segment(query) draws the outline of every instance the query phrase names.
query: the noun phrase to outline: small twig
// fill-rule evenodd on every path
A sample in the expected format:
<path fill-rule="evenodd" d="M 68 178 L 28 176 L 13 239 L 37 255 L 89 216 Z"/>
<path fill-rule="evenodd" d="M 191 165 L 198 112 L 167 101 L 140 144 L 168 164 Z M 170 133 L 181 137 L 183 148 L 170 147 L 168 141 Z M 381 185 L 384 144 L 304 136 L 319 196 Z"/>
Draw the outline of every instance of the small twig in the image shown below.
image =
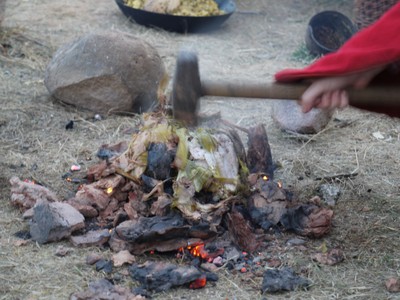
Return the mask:
<path fill-rule="evenodd" d="M 142 200 L 142 201 L 146 201 L 150 199 L 154 194 L 158 192 L 165 182 L 166 182 L 172 178 L 168 178 L 163 181 L 157 183 L 151 191 L 147 194 L 143 195 Z"/>
<path fill-rule="evenodd" d="M 141 185 L 142 183 L 139 179 L 131 175 L 123 170 L 119 168 L 117 168 L 115 169 L 115 173 L 116 173 L 131 180 L 136 183 L 136 184 Z"/>
<path fill-rule="evenodd" d="M 315 178 L 316 181 L 321 180 L 333 180 L 343 178 L 349 178 L 351 179 L 358 175 L 358 173 L 357 173 L 351 172 L 353 173 L 339 174 L 328 176 L 319 177 Z"/>
<path fill-rule="evenodd" d="M 330 125 L 329 127 L 327 127 L 315 134 L 306 142 L 297 150 L 297 154 L 298 153 L 304 148 L 312 141 L 317 137 L 326 131 L 332 128 L 331 127 Z"/>
<path fill-rule="evenodd" d="M 352 174 L 356 173 L 358 171 L 359 167 L 359 161 L 357 152 L 356 148 L 354 148 L 356 160 L 357 166 L 351 173 Z"/>
<path fill-rule="evenodd" d="M 246 133 L 246 134 L 250 134 L 250 131 L 249 130 L 245 128 L 232 123 L 226 120 L 221 119 L 222 123 L 229 127 L 232 127 L 242 131 Z"/>

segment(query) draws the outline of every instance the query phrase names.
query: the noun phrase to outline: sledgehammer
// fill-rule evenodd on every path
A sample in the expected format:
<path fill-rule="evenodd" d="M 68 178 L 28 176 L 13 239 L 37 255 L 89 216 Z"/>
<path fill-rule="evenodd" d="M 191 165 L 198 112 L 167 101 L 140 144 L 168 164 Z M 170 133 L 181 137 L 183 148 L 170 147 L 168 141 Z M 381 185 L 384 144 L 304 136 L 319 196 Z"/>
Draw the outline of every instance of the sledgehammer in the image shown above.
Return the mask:
<path fill-rule="evenodd" d="M 295 100 L 299 99 L 309 85 L 300 83 L 298 84 L 286 84 L 259 82 L 229 81 L 213 81 L 200 78 L 198 60 L 197 56 L 194 52 L 188 51 L 180 51 L 177 58 L 176 67 L 172 89 L 172 106 L 174 118 L 181 121 L 187 125 L 192 126 L 197 125 L 197 114 L 199 107 L 200 98 L 203 96 L 213 96 L 243 98 L 272 99 L 278 99 Z M 400 89 L 398 88 L 383 86 L 370 86 L 363 89 L 347 89 L 350 105 L 364 108 L 373 111 L 380 111 L 384 105 L 385 110 L 392 109 L 400 111 Z"/>

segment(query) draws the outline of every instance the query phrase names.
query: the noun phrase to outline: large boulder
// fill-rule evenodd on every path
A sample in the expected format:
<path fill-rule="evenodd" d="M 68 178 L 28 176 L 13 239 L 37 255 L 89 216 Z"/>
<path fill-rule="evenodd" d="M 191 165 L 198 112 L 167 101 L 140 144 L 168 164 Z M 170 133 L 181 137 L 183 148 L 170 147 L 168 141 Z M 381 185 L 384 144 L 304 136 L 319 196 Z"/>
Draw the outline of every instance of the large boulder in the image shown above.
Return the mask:
<path fill-rule="evenodd" d="M 47 68 L 45 76 L 45 84 L 51 95 L 62 102 L 103 114 L 112 113 L 139 113 L 151 110 L 158 104 L 158 88 L 164 83 L 167 78 L 164 65 L 156 49 L 141 39 L 125 33 L 107 32 L 105 33 L 91 33 L 61 47 L 55 54 Z"/>
<path fill-rule="evenodd" d="M 272 107 L 272 117 L 278 127 L 283 130 L 295 132 L 305 134 L 314 134 L 322 130 L 328 124 L 332 117 L 334 110 L 330 109 L 319 109 L 313 108 L 309 113 L 304 113 L 301 111 L 301 107 L 296 101 L 290 100 L 276 100 Z"/>

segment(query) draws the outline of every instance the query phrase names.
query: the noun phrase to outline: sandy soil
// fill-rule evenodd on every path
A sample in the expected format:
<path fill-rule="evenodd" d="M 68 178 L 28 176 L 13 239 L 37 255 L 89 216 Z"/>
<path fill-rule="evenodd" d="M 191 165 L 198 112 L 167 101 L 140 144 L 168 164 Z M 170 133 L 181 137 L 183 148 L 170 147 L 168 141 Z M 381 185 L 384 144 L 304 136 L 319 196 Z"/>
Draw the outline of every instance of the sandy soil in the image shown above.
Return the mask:
<path fill-rule="evenodd" d="M 94 114 L 61 105 L 50 98 L 43 82 L 44 71 L 55 50 L 64 43 L 89 32 L 110 30 L 132 33 L 151 43 L 160 53 L 169 73 L 173 72 L 176 54 L 181 47 L 191 47 L 199 53 L 201 77 L 216 79 L 238 78 L 271 81 L 275 72 L 287 67 L 300 67 L 309 62 L 294 58 L 294 54 L 303 45 L 307 21 L 317 12 L 331 8 L 352 16 L 353 1 L 295 0 L 239 0 L 237 12 L 217 31 L 207 34 L 183 35 L 145 28 L 126 19 L 113 1 L 100 0 L 96 1 L 19 0 L 7 2 L 0 42 L 5 50 L 4 55 L 0 54 L 0 105 L 0 168 L 0 299 L 66 299 L 72 292 L 85 289 L 89 282 L 104 276 L 85 264 L 85 255 L 95 250 L 108 258 L 110 252 L 99 249 L 74 249 L 68 257 L 61 258 L 54 255 L 55 249 L 60 245 L 71 247 L 67 242 L 41 245 L 30 242 L 24 246 L 17 246 L 15 232 L 29 228 L 20 213 L 9 204 L 10 189 L 8 181 L 11 176 L 35 179 L 57 193 L 61 199 L 71 196 L 76 187 L 60 179 L 72 163 L 80 163 L 85 170 L 95 159 L 95 153 L 100 145 L 129 139 L 129 130 L 136 125 L 134 117 L 107 116 L 100 122 L 91 122 Z M 215 99 L 202 101 L 202 112 L 210 113 L 220 111 L 223 117 L 241 126 L 251 126 L 263 122 L 267 129 L 274 159 L 280 167 L 276 176 L 289 189 L 305 201 L 315 194 L 320 183 L 331 182 L 326 178 L 339 174 L 358 174 L 351 177 L 338 177 L 333 182 L 341 188 L 341 196 L 335 210 L 334 228 L 328 237 L 318 240 L 307 240 L 305 247 L 300 249 L 287 246 L 286 241 L 293 235 L 286 233 L 281 236 L 282 252 L 273 255 L 299 271 L 303 270 L 313 282 L 311 290 L 265 296 L 269 299 L 397 299 L 398 295 L 388 293 L 383 284 L 391 276 L 399 276 L 400 257 L 399 250 L 400 176 L 398 170 L 400 159 L 400 122 L 384 116 L 350 109 L 338 112 L 325 130 L 313 136 L 292 135 L 282 132 L 273 124 L 270 114 L 271 101 Z M 182 288 L 158 295 L 158 299 L 261 299 L 260 279 L 231 274 L 221 269 L 220 281 L 201 290 L 193 291 Z M 325 245 L 330 249 L 336 247 L 343 249 L 346 258 L 343 263 L 333 267 L 315 264 L 309 256 Z M 65 124 L 72 119 L 77 121 L 75 131 L 65 131 Z M 135 284 L 125 276 L 120 284 L 131 287 Z"/>

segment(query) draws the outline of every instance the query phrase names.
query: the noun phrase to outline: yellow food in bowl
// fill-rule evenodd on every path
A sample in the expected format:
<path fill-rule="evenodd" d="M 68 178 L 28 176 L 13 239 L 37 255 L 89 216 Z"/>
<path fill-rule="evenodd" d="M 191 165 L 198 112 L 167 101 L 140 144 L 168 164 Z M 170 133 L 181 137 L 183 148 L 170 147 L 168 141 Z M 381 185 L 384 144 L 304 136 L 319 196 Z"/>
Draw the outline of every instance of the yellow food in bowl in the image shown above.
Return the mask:
<path fill-rule="evenodd" d="M 220 15 L 225 13 L 224 11 L 219 9 L 217 3 L 213 0 L 178 0 L 172 1 L 175 5 L 171 5 L 171 0 L 124 0 L 125 5 L 129 6 L 136 9 L 141 9 L 159 13 L 164 13 L 179 16 L 194 16 L 199 17 Z"/>

